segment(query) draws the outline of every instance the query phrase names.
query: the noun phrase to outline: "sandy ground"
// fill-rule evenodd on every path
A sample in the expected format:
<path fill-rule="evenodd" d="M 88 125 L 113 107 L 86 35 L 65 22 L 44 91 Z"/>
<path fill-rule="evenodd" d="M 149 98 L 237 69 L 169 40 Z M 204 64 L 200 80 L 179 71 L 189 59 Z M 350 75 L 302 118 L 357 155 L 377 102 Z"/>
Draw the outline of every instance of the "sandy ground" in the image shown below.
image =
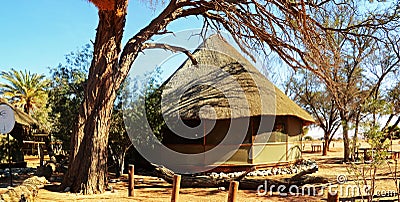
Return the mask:
<path fill-rule="evenodd" d="M 135 175 L 135 197 L 128 197 L 126 174 L 115 183 L 109 183 L 115 191 L 107 191 L 103 194 L 93 195 L 83 195 L 71 193 L 62 193 L 53 191 L 55 186 L 60 183 L 55 182 L 50 186 L 45 189 L 40 190 L 35 201 L 161 201 L 170 201 L 172 186 L 161 179 L 145 176 Z M 331 190 L 342 192 L 338 195 L 343 196 L 352 191 L 345 191 L 346 187 L 355 187 L 355 176 L 349 173 L 350 165 L 341 163 L 341 158 L 343 154 L 343 147 L 341 142 L 335 142 L 333 147 L 327 156 L 323 156 L 319 153 L 304 153 L 303 158 L 316 160 L 319 166 L 319 171 L 312 176 L 319 176 L 328 178 L 331 184 Z M 326 199 L 329 188 L 325 188 L 325 193 L 321 196 L 281 196 L 277 193 L 270 195 L 263 196 L 257 195 L 257 191 L 253 190 L 239 190 L 238 195 L 238 201 L 248 202 L 263 201 L 320 201 Z M 182 188 L 180 191 L 180 201 L 193 201 L 197 202 L 220 201 L 227 201 L 228 194 L 228 190 L 220 190 L 217 188 Z M 379 193 L 386 193 L 386 195 L 396 192 L 396 186 L 392 177 L 391 169 L 394 170 L 395 164 L 394 160 L 389 160 L 388 162 L 380 166 L 377 174 L 376 189 Z M 37 158 L 33 157 L 28 157 L 29 166 L 37 166 L 38 162 Z M 348 180 L 343 184 L 337 184 L 337 176 L 344 176 Z M 393 150 L 400 149 L 400 145 L 395 144 Z M 366 164 L 359 164 L 358 167 L 369 166 Z M 310 145 L 306 146 L 305 151 L 310 150 Z"/>

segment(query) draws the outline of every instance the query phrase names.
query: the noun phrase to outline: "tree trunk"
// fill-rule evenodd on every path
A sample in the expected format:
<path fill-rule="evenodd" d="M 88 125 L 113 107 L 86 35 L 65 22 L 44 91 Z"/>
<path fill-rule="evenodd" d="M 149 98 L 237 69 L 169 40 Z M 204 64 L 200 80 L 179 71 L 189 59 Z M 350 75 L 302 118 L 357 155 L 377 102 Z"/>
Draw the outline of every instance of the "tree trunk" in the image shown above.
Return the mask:
<path fill-rule="evenodd" d="M 113 158 L 115 162 L 115 172 L 116 178 L 118 178 L 123 174 L 124 166 L 124 161 L 125 153 L 126 152 L 122 151 L 119 153 L 113 154 L 114 156 L 114 158 Z"/>
<path fill-rule="evenodd" d="M 327 148 L 328 153 L 330 150 L 330 144 L 332 139 L 330 138 L 328 139 Z"/>
<path fill-rule="evenodd" d="M 115 151 L 114 151 L 110 145 L 108 145 L 109 156 L 111 156 L 115 168 L 114 171 L 117 179 L 118 178 L 121 176 L 120 170 L 121 170 L 120 166 L 121 162 L 120 161 L 120 157 L 122 154 Z"/>
<path fill-rule="evenodd" d="M 107 149 L 108 141 L 109 123 L 117 91 L 122 83 L 125 79 L 143 44 L 159 31 L 164 30 L 167 25 L 180 16 L 176 12 L 180 11 L 176 5 L 176 1 L 171 1 L 168 5 L 149 25 L 144 28 L 128 41 L 121 54 L 121 42 L 127 10 L 128 0 L 115 0 L 115 5 L 114 10 L 99 10 L 99 24 L 97 30 L 95 43 L 93 57 L 85 90 L 84 100 L 79 112 L 78 123 L 74 130 L 71 140 L 71 147 L 70 162 L 68 171 L 64 178 L 61 188 L 70 187 L 72 192 L 78 192 L 82 190 L 84 194 L 91 194 L 104 192 L 106 184 L 107 162 Z"/>
<path fill-rule="evenodd" d="M 348 132 L 349 131 L 348 122 L 346 121 L 342 121 L 343 138 L 344 148 L 344 162 L 348 162 L 349 160 L 350 152 Z"/>
<path fill-rule="evenodd" d="M 330 134 L 327 132 L 325 132 L 324 135 L 324 145 L 323 152 L 323 156 L 326 156 L 327 154 L 328 149 L 329 151 L 329 142 Z"/>
<path fill-rule="evenodd" d="M 359 110 L 356 117 L 355 123 L 355 127 L 353 139 L 352 146 L 352 157 L 353 161 L 355 159 L 355 155 L 357 146 L 358 137 L 358 133 L 360 120 L 361 110 Z"/>
<path fill-rule="evenodd" d="M 118 174 L 119 172 L 118 176 L 121 176 L 123 173 L 125 165 L 125 159 L 126 153 L 125 151 L 121 154 L 119 162 L 119 169 Z"/>
<path fill-rule="evenodd" d="M 83 191 L 84 194 L 89 194 L 102 193 L 105 189 L 106 185 L 107 161 L 107 152 L 109 125 L 116 93 L 121 83 L 114 78 L 118 71 L 118 58 L 120 53 L 121 41 L 125 22 L 126 10 L 128 2 L 124 0 L 116 2 L 115 10 L 99 10 L 99 21 L 94 48 L 93 58 L 89 72 L 87 85 L 85 88 L 84 100 L 79 112 L 78 124 L 73 133 L 71 140 L 71 147 L 70 162 L 68 171 L 64 178 L 63 187 L 70 187 L 72 192 L 76 192 Z"/>

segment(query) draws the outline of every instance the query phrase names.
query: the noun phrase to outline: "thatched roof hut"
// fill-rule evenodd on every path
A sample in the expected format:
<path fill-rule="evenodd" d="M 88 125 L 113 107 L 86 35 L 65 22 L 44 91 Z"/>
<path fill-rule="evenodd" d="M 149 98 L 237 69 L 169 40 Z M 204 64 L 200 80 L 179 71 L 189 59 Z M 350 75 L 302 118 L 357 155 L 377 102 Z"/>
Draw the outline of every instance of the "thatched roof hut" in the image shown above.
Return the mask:
<path fill-rule="evenodd" d="M 5 104 L 9 106 L 13 109 L 15 117 L 15 121 L 17 125 L 18 124 L 29 127 L 33 126 L 35 127 L 39 126 L 39 123 L 33 118 L 28 114 L 21 110 L 20 110 L 5 102 L 0 102 L 0 104 Z"/>
<path fill-rule="evenodd" d="M 262 165 L 293 161 L 301 157 L 301 140 L 303 127 L 314 122 L 312 116 L 300 107 L 269 81 L 244 57 L 220 35 L 213 35 L 202 43 L 192 54 L 199 65 L 193 66 L 191 60 L 186 60 L 160 88 L 162 92 L 162 103 L 161 107 L 163 114 L 169 128 L 162 132 L 164 145 L 177 152 L 192 154 L 204 153 L 204 162 L 191 162 L 189 157 L 187 166 L 229 166 L 227 167 Z M 215 153 L 211 155 L 206 153 L 221 145 L 234 151 L 222 150 L 230 154 L 221 154 L 221 158 L 215 157 Z M 180 131 L 178 118 L 182 119 L 188 127 L 183 137 L 181 134 L 177 135 L 175 131 Z"/>
<path fill-rule="evenodd" d="M 12 160 L 15 162 L 20 162 L 24 160 L 23 152 L 22 151 L 23 145 L 23 141 L 32 138 L 32 129 L 36 129 L 39 128 L 39 123 L 33 118 L 28 114 L 21 110 L 3 101 L 4 102 L 0 102 L 0 104 L 4 104 L 8 105 L 13 109 L 15 118 L 15 125 L 13 129 L 10 133 L 11 136 L 16 140 L 17 144 L 13 150 Z"/>
<path fill-rule="evenodd" d="M 33 119 L 31 116 L 24 112 L 16 108 L 13 108 L 15 113 L 15 119 L 17 124 L 20 124 L 26 126 L 37 126 L 40 124 L 36 121 L 38 120 Z"/>

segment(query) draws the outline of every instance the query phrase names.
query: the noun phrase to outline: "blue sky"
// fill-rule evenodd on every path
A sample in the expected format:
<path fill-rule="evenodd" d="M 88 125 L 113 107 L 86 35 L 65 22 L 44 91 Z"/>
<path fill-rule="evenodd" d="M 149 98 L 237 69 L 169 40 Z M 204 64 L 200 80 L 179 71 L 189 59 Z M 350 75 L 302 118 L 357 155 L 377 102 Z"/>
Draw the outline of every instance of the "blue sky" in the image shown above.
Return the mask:
<path fill-rule="evenodd" d="M 48 67 L 53 67 L 64 62 L 64 56 L 71 51 L 75 51 L 95 38 L 95 31 L 98 21 L 97 10 L 92 4 L 85 0 L 15 0 L 11 1 L 3 1 L 0 10 L 0 70 L 8 71 L 12 68 L 24 70 L 25 69 L 38 73 L 48 74 Z M 128 13 L 124 38 L 124 42 L 147 24 L 157 14 L 157 10 L 151 9 L 149 5 L 140 1 L 131 0 L 128 9 Z M 175 29 L 184 29 L 186 24 L 193 25 L 193 20 L 189 18 L 188 22 L 174 23 L 171 26 Z"/>
<path fill-rule="evenodd" d="M 76 1 L 67 1 L 37 0 L 33 1 L 23 0 L 16 0 L 14 1 L 5 1 L 0 9 L 0 21 L 1 27 L 0 38 L 1 42 L 0 55 L 0 66 L 1 70 L 9 70 L 10 68 L 21 69 L 27 69 L 32 72 L 43 73 L 47 73 L 47 67 L 54 66 L 63 61 L 65 54 L 89 42 L 90 39 L 94 38 L 97 16 L 96 9 L 87 2 L 82 0 Z"/>

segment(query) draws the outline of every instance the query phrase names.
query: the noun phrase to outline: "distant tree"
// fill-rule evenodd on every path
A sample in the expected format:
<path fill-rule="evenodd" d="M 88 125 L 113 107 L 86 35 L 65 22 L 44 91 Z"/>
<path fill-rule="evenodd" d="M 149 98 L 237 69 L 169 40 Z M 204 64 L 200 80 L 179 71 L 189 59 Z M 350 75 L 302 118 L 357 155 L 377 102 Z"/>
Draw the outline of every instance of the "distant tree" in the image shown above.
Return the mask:
<path fill-rule="evenodd" d="M 376 53 L 382 53 L 385 48 L 398 49 L 398 40 L 392 40 L 388 31 L 396 28 L 399 21 L 398 14 L 388 11 L 388 15 L 392 15 L 387 23 L 388 27 L 383 26 L 357 26 L 365 17 L 353 11 L 358 5 L 352 1 L 348 3 L 355 7 L 336 7 L 329 4 L 323 5 L 324 8 L 314 13 L 316 19 L 323 24 L 332 28 L 327 34 L 322 36 L 324 39 L 319 41 L 318 48 L 310 47 L 309 50 L 313 56 L 309 58 L 309 62 L 315 65 L 322 75 L 316 74 L 325 85 L 335 105 L 341 121 L 341 128 L 343 136 L 344 150 L 344 160 L 348 161 L 351 153 L 350 146 L 349 132 L 353 126 L 355 130 L 353 145 L 356 143 L 359 125 L 362 117 L 362 108 L 371 96 L 378 92 L 383 80 L 393 71 L 398 63 L 398 59 L 390 60 L 385 60 L 386 56 Z M 372 68 L 370 65 L 372 61 L 383 61 L 387 62 L 373 78 L 368 74 Z M 344 27 L 352 26 L 357 27 L 348 32 L 337 32 L 334 30 L 340 29 Z M 372 13 L 367 19 L 375 20 L 376 16 Z M 379 55 L 377 60 L 376 55 Z M 375 60 L 370 59 L 375 57 Z"/>
<path fill-rule="evenodd" d="M 400 127 L 396 126 L 388 126 L 390 127 L 386 128 L 392 132 L 392 138 L 395 139 L 400 139 Z"/>
<path fill-rule="evenodd" d="M 400 85 L 399 79 L 400 55 L 400 43 L 399 32 L 387 31 L 383 33 L 384 38 L 377 45 L 379 46 L 372 56 L 367 58 L 368 72 L 368 80 L 371 81 L 371 85 L 368 98 L 362 106 L 362 112 L 365 115 L 360 115 L 364 118 L 363 122 L 368 122 L 374 130 L 380 129 L 379 134 L 383 134 L 382 142 L 386 139 L 391 139 L 396 137 L 396 131 L 397 127 L 400 122 L 400 95 L 399 89 Z M 397 115 L 397 119 L 392 125 L 391 122 Z M 358 119 L 357 122 L 361 122 Z"/>
<path fill-rule="evenodd" d="M 388 103 L 389 107 L 388 112 L 389 110 L 389 116 L 384 127 L 385 128 L 391 127 L 390 128 L 389 130 L 392 131 L 396 130 L 400 121 L 400 81 L 398 81 L 397 84 L 392 87 L 388 93 L 386 97 L 386 103 Z M 398 117 L 394 124 L 390 126 L 390 123 L 395 116 L 399 116 Z"/>
<path fill-rule="evenodd" d="M 161 95 L 159 90 L 160 82 L 160 77 L 161 71 L 159 67 L 152 72 L 147 72 L 143 78 L 137 77 L 131 80 L 126 80 L 122 85 L 118 92 L 111 119 L 109 139 L 109 144 L 110 156 L 113 160 L 117 176 L 120 176 L 123 172 L 125 161 L 125 155 L 132 146 L 132 141 L 128 135 L 126 126 L 124 122 L 124 115 L 134 119 L 135 115 L 141 111 L 145 111 L 146 113 L 147 120 L 155 135 L 161 140 L 162 138 L 161 129 L 165 124 L 162 118 L 161 111 Z M 127 110 L 123 111 L 123 102 L 127 100 L 132 100 L 131 106 L 125 106 L 135 111 Z M 144 106 L 134 101 L 140 97 L 144 97 L 146 101 Z M 128 129 L 133 131 L 142 129 L 138 128 L 130 128 Z M 145 109 L 138 110 L 139 107 Z"/>
<path fill-rule="evenodd" d="M 68 150 L 70 147 L 70 138 L 77 119 L 79 107 L 83 100 L 84 88 L 86 84 L 87 72 L 89 68 L 92 55 L 92 46 L 88 44 L 78 51 L 69 53 L 65 57 L 65 64 L 60 64 L 56 67 L 50 68 L 51 80 L 51 87 L 48 94 L 49 99 L 48 104 L 49 108 L 51 108 L 49 115 L 49 120 L 52 124 L 51 131 L 54 137 L 63 142 L 63 147 Z"/>
<path fill-rule="evenodd" d="M 400 131 L 399 127 L 400 121 L 400 92 L 399 88 L 400 86 L 400 82 L 397 82 L 388 92 L 383 99 L 381 95 L 378 100 L 370 100 L 371 105 L 366 108 L 373 112 L 373 118 L 369 121 L 376 125 L 381 125 L 375 116 L 385 117 L 383 116 L 388 116 L 386 122 L 381 129 L 384 135 L 383 139 L 396 139 L 400 138 Z M 397 119 L 392 125 L 391 122 L 397 115 Z"/>
<path fill-rule="evenodd" d="M 0 84 L 1 95 L 8 99 L 10 103 L 24 110 L 27 114 L 32 114 L 34 110 L 39 108 L 46 104 L 47 98 L 47 94 L 46 90 L 48 87 L 48 80 L 46 80 L 45 76 L 40 74 L 32 73 L 26 70 L 24 71 L 18 71 L 12 68 L 10 72 L 2 71 L 0 75 L 6 82 Z"/>
<path fill-rule="evenodd" d="M 127 152 L 132 145 L 132 143 L 127 133 L 124 122 L 123 107 L 123 101 L 129 97 L 133 93 L 129 89 L 129 82 L 125 81 L 118 92 L 117 98 L 113 110 L 111 118 L 110 130 L 109 137 L 109 157 L 113 160 L 108 164 L 115 168 L 116 177 L 122 176 L 125 163 L 125 156 Z"/>
<path fill-rule="evenodd" d="M 16 161 L 20 161 L 24 158 L 21 159 L 21 155 L 23 158 L 23 155 L 20 149 L 21 148 L 20 143 L 21 142 L 11 136 L 10 137 L 10 141 L 7 140 L 7 135 L 1 134 L 0 135 L 0 163 L 7 163 L 9 154 L 8 151 L 9 147 L 11 150 L 11 157 L 14 162 Z"/>
<path fill-rule="evenodd" d="M 323 155 L 327 155 L 327 151 L 329 151 L 329 146 L 334 136 L 338 130 L 341 124 L 338 110 L 335 101 L 332 97 L 329 92 L 324 85 L 316 76 L 311 73 L 304 70 L 300 70 L 295 77 L 289 80 L 288 85 L 291 91 L 295 93 L 294 99 L 299 105 L 304 107 L 308 112 L 310 112 L 316 121 L 316 125 L 318 125 L 324 132 L 324 142 Z"/>

